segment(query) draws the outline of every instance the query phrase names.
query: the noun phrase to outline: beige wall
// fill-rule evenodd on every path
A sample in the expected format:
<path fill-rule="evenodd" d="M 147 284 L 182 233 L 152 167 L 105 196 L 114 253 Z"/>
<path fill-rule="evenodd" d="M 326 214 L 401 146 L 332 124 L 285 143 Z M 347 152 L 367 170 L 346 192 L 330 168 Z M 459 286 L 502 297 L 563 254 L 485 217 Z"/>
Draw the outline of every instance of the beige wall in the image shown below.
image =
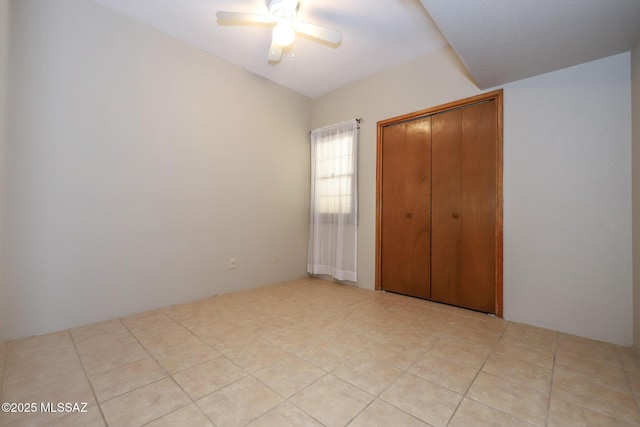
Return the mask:
<path fill-rule="evenodd" d="M 9 22 L 9 0 L 0 0 L 0 342 L 2 342 L 3 332 L 2 306 L 3 296 L 4 274 L 4 224 L 5 202 L 5 192 L 6 174 L 5 157 L 6 139 L 8 134 L 7 129 L 7 105 L 8 74 Z"/>
<path fill-rule="evenodd" d="M 631 140 L 629 54 L 627 53 L 513 83 L 504 87 L 504 250 L 504 312 L 507 319 L 518 321 L 620 344 L 632 344 L 632 297 L 630 168 Z M 374 285 L 375 261 L 375 185 L 376 121 L 449 102 L 479 93 L 449 48 L 357 82 L 313 101 L 312 126 L 316 127 L 353 117 L 362 117 L 360 152 L 359 286 L 372 289 Z"/>
<path fill-rule="evenodd" d="M 632 155 L 633 169 L 633 178 L 632 182 L 633 196 L 633 266 L 634 321 L 633 325 L 634 337 L 633 341 L 636 351 L 640 350 L 640 37 L 636 42 L 631 54 L 631 65 L 632 75 L 631 79 L 632 93 L 633 143 Z"/>
<path fill-rule="evenodd" d="M 6 339 L 48 332 L 208 296 L 305 276 L 308 212 L 308 137 L 311 100 L 85 0 L 21 0 L 11 3 L 11 127 L 8 145 L 7 234 L 7 277 L 2 308 Z M 237 269 L 229 270 L 230 256 L 238 259 Z M 279 254 L 279 263 L 273 263 L 273 253 Z"/>

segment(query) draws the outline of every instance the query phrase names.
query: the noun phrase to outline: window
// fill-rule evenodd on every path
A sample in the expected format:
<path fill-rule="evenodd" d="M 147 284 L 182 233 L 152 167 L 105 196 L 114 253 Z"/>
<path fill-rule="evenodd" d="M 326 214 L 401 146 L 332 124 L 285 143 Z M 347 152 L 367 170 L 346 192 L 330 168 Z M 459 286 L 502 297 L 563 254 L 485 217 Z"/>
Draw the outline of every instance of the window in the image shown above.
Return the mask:
<path fill-rule="evenodd" d="M 316 169 L 315 174 L 316 186 L 315 196 L 317 212 L 325 214 L 352 214 L 355 207 L 353 201 L 353 195 L 355 191 L 354 185 L 356 181 L 354 175 L 354 155 L 352 147 L 352 139 L 350 135 L 344 136 L 338 136 L 334 139 L 317 141 L 315 165 Z"/>
<path fill-rule="evenodd" d="M 356 120 L 313 130 L 311 134 L 311 190 L 309 247 L 307 271 L 312 274 L 326 274 L 340 280 L 357 281 L 357 156 L 358 124 Z"/>
<path fill-rule="evenodd" d="M 312 164 L 312 209 L 317 213 L 322 215 L 333 214 L 349 215 L 355 222 L 357 207 L 357 142 L 358 132 L 357 123 L 354 119 L 353 123 L 349 122 L 314 130 L 311 134 Z"/>

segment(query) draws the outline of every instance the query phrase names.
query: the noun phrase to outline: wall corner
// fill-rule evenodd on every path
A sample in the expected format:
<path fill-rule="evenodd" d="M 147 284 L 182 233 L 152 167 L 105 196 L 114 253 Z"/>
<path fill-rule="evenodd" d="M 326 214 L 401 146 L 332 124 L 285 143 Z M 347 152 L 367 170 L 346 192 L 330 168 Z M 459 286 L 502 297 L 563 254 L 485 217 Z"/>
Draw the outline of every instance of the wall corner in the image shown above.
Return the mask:
<path fill-rule="evenodd" d="M 632 123 L 632 236 L 633 292 L 633 345 L 636 355 L 640 354 L 640 34 L 631 51 L 631 95 L 632 103 L 631 107 Z"/>
<path fill-rule="evenodd" d="M 3 312 L 4 302 L 3 298 L 4 294 L 4 254 L 5 202 L 6 168 L 6 150 L 8 142 L 8 116 L 9 62 L 10 8 L 11 0 L 0 0 L 0 343 L 4 342 L 4 331 Z"/>

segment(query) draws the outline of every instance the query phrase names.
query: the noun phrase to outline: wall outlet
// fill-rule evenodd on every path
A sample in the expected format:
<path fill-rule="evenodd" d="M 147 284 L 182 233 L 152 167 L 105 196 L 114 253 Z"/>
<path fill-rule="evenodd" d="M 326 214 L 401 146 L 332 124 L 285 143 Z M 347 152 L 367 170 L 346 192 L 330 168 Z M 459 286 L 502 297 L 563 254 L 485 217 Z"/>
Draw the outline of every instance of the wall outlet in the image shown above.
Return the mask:
<path fill-rule="evenodd" d="M 235 258 L 230 258 L 229 268 L 231 269 L 235 269 L 237 265 L 237 259 Z"/>
<path fill-rule="evenodd" d="M 273 253 L 272 256 L 272 261 L 274 264 L 278 262 L 279 260 L 279 254 L 275 253 Z"/>

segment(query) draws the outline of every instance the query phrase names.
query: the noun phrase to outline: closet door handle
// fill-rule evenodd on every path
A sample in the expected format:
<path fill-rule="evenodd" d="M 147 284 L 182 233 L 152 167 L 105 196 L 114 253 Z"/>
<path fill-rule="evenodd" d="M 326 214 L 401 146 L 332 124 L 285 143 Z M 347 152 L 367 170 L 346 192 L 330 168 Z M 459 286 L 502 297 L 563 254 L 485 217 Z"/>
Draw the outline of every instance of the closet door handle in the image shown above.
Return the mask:
<path fill-rule="evenodd" d="M 459 217 L 460 216 L 456 213 L 453 213 L 452 217 L 455 219 L 458 219 Z"/>
<path fill-rule="evenodd" d="M 412 218 L 412 214 L 411 213 L 407 213 L 406 216 L 407 219 L 411 219 Z"/>

